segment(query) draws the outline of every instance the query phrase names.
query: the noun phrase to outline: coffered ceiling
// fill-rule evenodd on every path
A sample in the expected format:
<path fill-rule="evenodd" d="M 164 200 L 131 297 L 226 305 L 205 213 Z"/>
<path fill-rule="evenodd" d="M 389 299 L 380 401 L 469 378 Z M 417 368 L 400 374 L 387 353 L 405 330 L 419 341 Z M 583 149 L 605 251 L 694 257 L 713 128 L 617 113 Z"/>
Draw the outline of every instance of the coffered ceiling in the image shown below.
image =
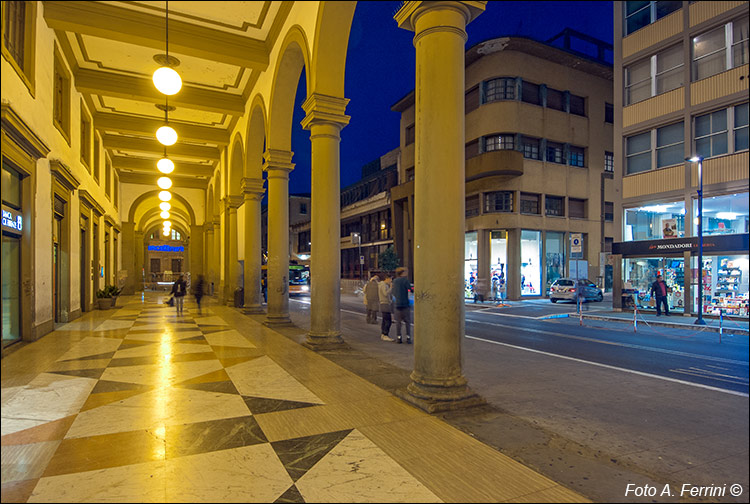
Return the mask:
<path fill-rule="evenodd" d="M 159 175 L 155 165 L 165 148 L 155 140 L 154 131 L 164 123 L 164 111 L 156 107 L 166 103 L 165 96 L 156 90 L 151 80 L 152 73 L 160 66 L 153 56 L 165 53 L 165 1 L 44 1 L 44 20 L 56 32 L 62 52 L 72 70 L 76 89 L 82 93 L 100 135 L 122 182 L 154 184 Z M 205 187 L 224 147 L 261 72 L 268 68 L 270 51 L 294 2 L 246 1 L 171 1 L 169 5 L 169 55 L 180 60 L 176 69 L 182 78 L 183 86 L 180 92 L 168 98 L 170 125 L 178 132 L 179 141 L 166 150 L 177 167 L 171 176 L 176 186 Z"/>

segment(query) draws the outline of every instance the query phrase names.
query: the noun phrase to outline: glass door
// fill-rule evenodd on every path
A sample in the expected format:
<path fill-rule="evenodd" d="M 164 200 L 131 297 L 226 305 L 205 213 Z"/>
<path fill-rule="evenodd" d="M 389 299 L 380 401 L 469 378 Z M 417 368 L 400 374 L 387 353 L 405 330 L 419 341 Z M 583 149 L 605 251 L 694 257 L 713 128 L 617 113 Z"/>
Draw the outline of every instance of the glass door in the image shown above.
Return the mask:
<path fill-rule="evenodd" d="M 20 239 L 3 234 L 2 239 L 2 347 L 21 339 L 21 300 L 20 296 L 21 246 Z"/>

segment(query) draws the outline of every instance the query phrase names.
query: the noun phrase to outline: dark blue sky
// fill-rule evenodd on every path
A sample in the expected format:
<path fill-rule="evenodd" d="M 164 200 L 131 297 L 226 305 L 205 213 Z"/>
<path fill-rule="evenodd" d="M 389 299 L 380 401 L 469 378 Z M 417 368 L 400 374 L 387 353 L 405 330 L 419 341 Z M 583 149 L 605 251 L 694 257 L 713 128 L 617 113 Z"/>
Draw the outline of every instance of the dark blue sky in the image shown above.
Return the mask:
<path fill-rule="evenodd" d="M 392 15 L 401 2 L 393 1 L 359 1 L 357 5 L 352 26 L 347 56 L 345 88 L 346 97 L 350 99 L 346 112 L 351 118 L 350 123 L 341 131 L 341 186 L 345 187 L 361 179 L 361 166 L 399 146 L 399 114 L 390 110 L 391 106 L 414 88 L 415 72 L 415 53 L 412 43 L 413 33 L 397 27 Z M 543 41 L 550 39 L 568 27 L 612 44 L 613 30 L 613 2 L 609 1 L 489 1 L 485 12 L 467 26 L 467 49 L 485 40 L 502 36 L 521 36 Z M 305 115 L 301 107 L 306 93 L 303 77 L 298 88 L 293 124 L 292 149 L 296 166 L 290 177 L 290 193 L 310 193 L 310 151 L 309 132 L 302 129 L 300 122 Z"/>

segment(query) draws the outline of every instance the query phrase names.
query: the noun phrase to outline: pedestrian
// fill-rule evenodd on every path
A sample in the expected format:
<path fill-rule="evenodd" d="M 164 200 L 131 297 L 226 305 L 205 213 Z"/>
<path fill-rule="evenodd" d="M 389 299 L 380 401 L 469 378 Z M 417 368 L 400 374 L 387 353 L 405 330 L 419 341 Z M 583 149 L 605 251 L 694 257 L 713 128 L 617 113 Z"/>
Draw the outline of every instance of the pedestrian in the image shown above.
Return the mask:
<path fill-rule="evenodd" d="M 183 299 L 185 295 L 187 290 L 187 286 L 183 275 L 180 275 L 177 281 L 173 284 L 171 292 L 174 295 L 176 311 L 178 315 L 182 315 L 183 311 Z"/>
<path fill-rule="evenodd" d="M 196 284 L 194 288 L 194 294 L 196 301 L 198 309 L 198 314 L 201 314 L 201 300 L 204 294 L 205 287 L 205 283 L 202 275 L 199 275 Z"/>
<path fill-rule="evenodd" d="M 386 278 L 378 284 L 379 304 L 379 308 L 382 316 L 381 329 L 381 340 L 391 342 L 396 341 L 388 335 L 392 324 L 393 299 L 392 290 L 392 277 L 386 274 Z"/>
<path fill-rule="evenodd" d="M 484 303 L 486 292 L 486 282 L 485 278 L 481 277 L 477 277 L 477 279 L 475 282 L 475 294 L 474 303 L 476 303 L 478 298 L 480 303 Z"/>
<path fill-rule="evenodd" d="M 367 283 L 364 289 L 364 302 L 366 306 L 367 316 L 367 324 L 377 324 L 377 321 L 379 306 L 378 282 L 379 278 L 377 275 L 373 275 Z"/>
<path fill-rule="evenodd" d="M 585 304 L 586 300 L 585 290 L 585 286 L 582 281 L 578 280 L 577 283 L 577 294 L 579 306 L 579 311 L 584 311 L 582 310 L 588 311 L 588 305 Z"/>
<path fill-rule="evenodd" d="M 656 298 L 656 306 L 657 316 L 661 316 L 661 305 L 663 304 L 664 311 L 666 316 L 669 316 L 669 309 L 667 299 L 667 293 L 672 289 L 669 289 L 663 280 L 661 274 L 657 274 L 656 281 L 651 286 L 651 294 Z"/>
<path fill-rule="evenodd" d="M 393 281 L 392 292 L 395 299 L 395 316 L 397 343 L 402 344 L 401 329 L 401 322 L 404 321 L 407 343 L 411 345 L 410 324 L 410 317 L 409 294 L 410 283 L 407 276 L 408 272 L 407 268 L 403 267 L 396 268 L 396 279 Z"/>
<path fill-rule="evenodd" d="M 267 303 L 267 278 L 268 277 L 264 276 L 261 279 L 261 288 L 264 300 L 264 303 Z"/>

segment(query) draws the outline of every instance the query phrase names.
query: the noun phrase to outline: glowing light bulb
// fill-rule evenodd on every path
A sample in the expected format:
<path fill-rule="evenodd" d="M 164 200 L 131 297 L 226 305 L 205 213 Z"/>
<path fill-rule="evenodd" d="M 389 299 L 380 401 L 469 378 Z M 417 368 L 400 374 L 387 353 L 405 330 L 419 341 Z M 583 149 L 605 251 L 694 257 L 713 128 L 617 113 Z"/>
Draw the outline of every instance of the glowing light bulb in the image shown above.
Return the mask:
<path fill-rule="evenodd" d="M 173 95 L 180 91 L 182 84 L 181 76 L 173 69 L 165 66 L 166 67 L 161 67 L 155 71 L 152 77 L 152 80 L 156 88 L 162 93 L 166 95 Z"/>
<path fill-rule="evenodd" d="M 171 208 L 171 204 L 165 201 L 165 202 L 160 203 L 159 208 L 163 211 L 169 211 Z"/>
<path fill-rule="evenodd" d="M 170 146 L 176 143 L 178 136 L 175 130 L 168 125 L 164 125 L 156 131 L 156 137 L 159 142 L 163 145 Z"/>
<path fill-rule="evenodd" d="M 158 196 L 160 200 L 165 202 L 170 200 L 172 196 L 170 192 L 165 190 L 166 191 L 161 191 Z"/>
<path fill-rule="evenodd" d="M 165 157 L 160 159 L 157 163 L 157 167 L 159 171 L 165 174 L 169 174 L 173 171 L 175 167 L 173 162 L 169 158 Z"/>
<path fill-rule="evenodd" d="M 163 227 L 166 228 L 170 228 L 171 226 L 171 222 L 169 220 L 165 220 L 163 223 Z"/>
<path fill-rule="evenodd" d="M 169 236 L 170 234 L 170 229 L 168 228 L 164 228 L 163 233 L 164 236 Z"/>
<path fill-rule="evenodd" d="M 162 211 L 160 214 L 160 217 L 164 219 L 168 219 L 170 216 L 170 212 L 166 211 Z"/>
<path fill-rule="evenodd" d="M 168 189 L 172 186 L 172 182 L 170 178 L 168 177 L 160 177 L 157 181 L 157 185 L 162 189 Z"/>

